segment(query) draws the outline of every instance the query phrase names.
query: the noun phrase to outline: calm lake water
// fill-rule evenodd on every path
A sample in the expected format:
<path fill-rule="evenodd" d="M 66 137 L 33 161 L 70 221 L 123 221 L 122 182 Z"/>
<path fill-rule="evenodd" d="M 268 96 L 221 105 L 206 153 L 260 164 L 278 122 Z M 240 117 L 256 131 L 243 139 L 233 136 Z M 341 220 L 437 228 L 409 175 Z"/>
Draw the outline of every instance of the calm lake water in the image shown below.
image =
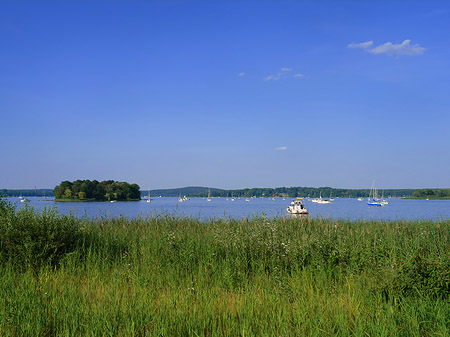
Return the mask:
<path fill-rule="evenodd" d="M 269 217 L 267 218 L 290 216 L 285 209 L 292 199 L 277 198 L 273 200 L 269 198 L 258 198 L 246 203 L 245 199 L 228 201 L 224 198 L 214 198 L 209 202 L 202 198 L 193 198 L 184 202 L 178 202 L 178 198 L 165 197 L 152 199 L 151 203 L 147 203 L 146 200 L 131 202 L 56 202 L 51 199 L 45 199 L 41 197 L 31 197 L 28 204 L 38 210 L 48 207 L 55 207 L 63 214 L 72 213 L 79 217 L 86 216 L 92 218 L 99 216 L 115 217 L 120 216 L 131 218 L 153 214 L 168 214 L 200 218 L 204 220 L 214 218 L 230 218 L 240 219 L 244 217 L 251 217 L 255 215 Z M 386 220 L 405 219 L 415 219 L 450 220 L 450 201 L 389 199 L 390 204 L 383 207 L 367 206 L 367 199 L 360 201 L 356 199 L 339 198 L 330 204 L 318 204 L 305 200 L 305 206 L 312 217 L 324 217 L 359 220 L 360 219 L 382 219 Z M 17 207 L 24 207 L 19 198 L 8 198 L 11 202 L 16 203 Z"/>

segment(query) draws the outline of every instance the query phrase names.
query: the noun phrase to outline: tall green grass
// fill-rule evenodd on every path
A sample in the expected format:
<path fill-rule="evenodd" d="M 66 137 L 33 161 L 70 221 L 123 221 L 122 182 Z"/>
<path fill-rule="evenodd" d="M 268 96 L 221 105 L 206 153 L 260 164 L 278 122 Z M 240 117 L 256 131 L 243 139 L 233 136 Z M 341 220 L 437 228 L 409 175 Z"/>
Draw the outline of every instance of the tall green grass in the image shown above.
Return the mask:
<path fill-rule="evenodd" d="M 3 200 L 0 204 L 0 336 L 302 336 L 448 336 L 450 329 L 450 221 L 355 221 L 302 218 L 294 219 L 257 217 L 238 220 L 226 219 L 203 222 L 195 218 L 183 218 L 166 214 L 133 219 L 121 218 L 104 218 L 90 219 L 59 215 L 55 210 L 35 211 L 29 208 L 17 209 Z"/>

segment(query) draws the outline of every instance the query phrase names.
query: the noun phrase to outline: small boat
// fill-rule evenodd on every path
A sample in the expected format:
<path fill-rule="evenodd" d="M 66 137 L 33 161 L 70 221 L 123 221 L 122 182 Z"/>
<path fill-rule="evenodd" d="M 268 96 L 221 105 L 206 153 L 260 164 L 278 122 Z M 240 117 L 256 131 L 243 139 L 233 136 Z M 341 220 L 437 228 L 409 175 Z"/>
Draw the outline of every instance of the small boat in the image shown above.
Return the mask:
<path fill-rule="evenodd" d="M 150 190 L 148 190 L 148 198 L 146 202 L 149 203 L 151 202 L 150 194 Z"/>
<path fill-rule="evenodd" d="M 388 205 L 389 203 L 384 197 L 384 190 L 382 194 L 382 199 L 381 203 L 384 205 Z"/>
<path fill-rule="evenodd" d="M 322 204 L 329 204 L 332 202 L 328 199 L 323 199 L 321 195 L 321 194 L 320 192 L 320 196 L 321 197 L 310 200 L 315 203 Z"/>
<path fill-rule="evenodd" d="M 287 211 L 291 214 L 308 214 L 308 210 L 304 208 L 304 205 L 301 199 L 294 199 L 287 208 Z"/>
<path fill-rule="evenodd" d="M 245 201 L 248 202 L 251 200 L 248 198 L 246 198 Z"/>
<path fill-rule="evenodd" d="M 360 197 L 356 200 L 361 201 L 365 200 L 363 199 L 365 198 Z"/>
<path fill-rule="evenodd" d="M 212 200 L 210 194 L 210 188 L 208 191 L 208 196 L 207 201 L 210 202 Z"/>
<path fill-rule="evenodd" d="M 376 188 L 375 187 L 375 180 L 374 178 L 372 185 L 369 195 L 368 201 L 368 205 L 371 206 L 383 206 L 386 205 L 382 203 L 378 197 L 378 193 Z"/>

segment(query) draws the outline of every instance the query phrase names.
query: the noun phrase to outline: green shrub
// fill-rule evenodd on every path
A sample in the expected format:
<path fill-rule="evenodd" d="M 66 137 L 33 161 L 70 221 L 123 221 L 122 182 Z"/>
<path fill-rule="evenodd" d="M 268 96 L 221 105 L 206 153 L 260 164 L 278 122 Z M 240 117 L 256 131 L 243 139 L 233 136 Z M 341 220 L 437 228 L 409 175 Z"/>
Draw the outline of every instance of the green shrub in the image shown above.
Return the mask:
<path fill-rule="evenodd" d="M 45 209 L 40 212 L 38 212 L 26 205 L 22 208 L 16 209 L 16 206 L 4 199 L 0 199 L 0 261 L 4 263 L 8 261 L 21 268 L 31 267 L 36 268 L 44 264 L 57 265 L 66 254 L 75 250 L 81 234 L 78 224 L 77 219 L 73 216 L 60 215 L 56 209 Z"/>
<path fill-rule="evenodd" d="M 394 278 L 392 284 L 392 289 L 396 295 L 416 296 L 419 295 L 435 298 L 450 298 L 450 260 L 448 257 L 436 258 L 427 257 L 417 253 L 411 260 L 403 265 L 398 273 Z"/>

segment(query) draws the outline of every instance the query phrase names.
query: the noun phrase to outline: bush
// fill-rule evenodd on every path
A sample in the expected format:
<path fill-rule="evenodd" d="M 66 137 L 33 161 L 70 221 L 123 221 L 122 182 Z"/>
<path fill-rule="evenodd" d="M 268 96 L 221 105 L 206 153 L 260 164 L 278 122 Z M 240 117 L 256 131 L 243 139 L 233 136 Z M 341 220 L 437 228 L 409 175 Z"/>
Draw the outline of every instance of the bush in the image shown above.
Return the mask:
<path fill-rule="evenodd" d="M 56 209 L 45 209 L 40 212 L 38 212 L 26 205 L 22 208 L 18 209 L 8 201 L 0 198 L 0 261 L 3 263 L 9 261 L 21 268 L 26 268 L 28 267 L 37 268 L 42 265 L 47 264 L 54 266 L 58 265 L 63 257 L 67 254 L 75 250 L 81 234 L 77 220 L 74 216 L 70 216 L 60 215 Z"/>
<path fill-rule="evenodd" d="M 432 258 L 424 256 L 418 253 L 408 262 L 403 265 L 399 272 L 394 278 L 391 286 L 393 291 L 399 295 L 414 296 L 418 295 L 435 298 L 449 298 L 450 294 L 450 260 L 448 257 L 438 258 Z"/>

